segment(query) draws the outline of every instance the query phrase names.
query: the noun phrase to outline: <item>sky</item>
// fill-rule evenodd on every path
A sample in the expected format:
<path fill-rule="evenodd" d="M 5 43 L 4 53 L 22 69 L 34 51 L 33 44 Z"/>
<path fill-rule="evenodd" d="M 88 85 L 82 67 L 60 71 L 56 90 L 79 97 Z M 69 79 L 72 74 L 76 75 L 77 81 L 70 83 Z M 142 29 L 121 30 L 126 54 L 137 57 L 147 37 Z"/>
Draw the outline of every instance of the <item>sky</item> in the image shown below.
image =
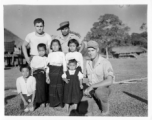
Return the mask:
<path fill-rule="evenodd" d="M 69 21 L 70 23 L 70 29 L 81 34 L 83 40 L 83 38 L 92 27 L 94 22 L 97 22 L 99 17 L 102 15 L 107 14 L 114 14 L 120 18 L 123 22 L 124 23 L 131 28 L 130 33 L 135 32 L 140 33 L 140 27 L 144 22 L 147 23 L 147 5 L 133 5 L 120 7 L 119 5 L 45 5 L 41 6 L 35 5 L 5 5 L 3 6 L 4 20 L 4 27 L 12 32 L 24 40 L 27 34 L 33 31 L 34 31 L 34 27 L 33 23 L 34 19 L 38 18 L 42 18 L 45 22 L 45 26 L 44 31 L 50 34 L 51 35 L 61 35 L 61 32 L 56 30 L 59 28 L 59 24 L 64 21 Z"/>

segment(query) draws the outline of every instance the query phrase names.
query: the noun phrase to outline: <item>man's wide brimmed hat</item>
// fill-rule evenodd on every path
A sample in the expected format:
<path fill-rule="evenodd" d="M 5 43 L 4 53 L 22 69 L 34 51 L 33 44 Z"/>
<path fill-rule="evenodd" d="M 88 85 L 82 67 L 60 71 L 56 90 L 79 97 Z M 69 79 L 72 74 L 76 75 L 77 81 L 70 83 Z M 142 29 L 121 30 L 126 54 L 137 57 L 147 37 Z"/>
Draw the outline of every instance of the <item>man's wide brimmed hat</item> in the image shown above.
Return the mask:
<path fill-rule="evenodd" d="M 65 22 L 60 23 L 60 28 L 56 29 L 58 30 L 56 31 L 61 30 L 66 27 L 69 27 L 69 21 L 65 21 Z"/>

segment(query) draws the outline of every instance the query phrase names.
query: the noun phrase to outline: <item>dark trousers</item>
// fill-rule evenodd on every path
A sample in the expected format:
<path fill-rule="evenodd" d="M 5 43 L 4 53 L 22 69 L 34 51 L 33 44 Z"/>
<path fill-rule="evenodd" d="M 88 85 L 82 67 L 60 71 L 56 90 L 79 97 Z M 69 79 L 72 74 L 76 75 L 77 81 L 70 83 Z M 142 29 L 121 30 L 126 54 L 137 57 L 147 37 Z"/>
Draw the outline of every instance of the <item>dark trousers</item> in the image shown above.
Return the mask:
<path fill-rule="evenodd" d="M 92 108 L 93 110 L 93 106 L 96 100 L 97 103 L 98 101 L 98 105 L 101 111 L 102 110 L 104 112 L 108 111 L 109 107 L 109 104 L 108 99 L 111 92 L 110 88 L 108 87 L 99 87 L 95 89 L 94 88 L 91 92 L 90 90 L 90 95 L 93 97 L 89 99 L 88 102 L 89 103 L 88 112 L 92 112 L 93 111 Z M 84 90 L 88 88 L 89 86 L 88 87 L 85 83 L 84 85 Z"/>

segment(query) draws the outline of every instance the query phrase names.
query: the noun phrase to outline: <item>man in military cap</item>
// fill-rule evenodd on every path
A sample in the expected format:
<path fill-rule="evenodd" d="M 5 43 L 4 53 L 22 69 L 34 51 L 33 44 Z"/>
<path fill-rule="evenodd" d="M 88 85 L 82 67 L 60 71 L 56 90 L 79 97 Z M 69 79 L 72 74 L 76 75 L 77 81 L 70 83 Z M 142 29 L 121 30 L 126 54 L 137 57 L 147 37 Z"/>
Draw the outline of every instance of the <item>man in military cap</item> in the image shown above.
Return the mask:
<path fill-rule="evenodd" d="M 62 36 L 58 37 L 56 37 L 60 40 L 62 47 L 62 51 L 65 53 L 67 53 L 69 48 L 68 47 L 68 41 L 71 39 L 76 39 L 79 43 L 80 45 L 80 37 L 76 36 L 76 35 L 71 33 L 70 30 L 69 25 L 70 25 L 69 21 L 66 21 L 61 23 L 60 22 L 60 26 L 57 30 L 57 31 L 61 30 Z"/>
<path fill-rule="evenodd" d="M 96 41 L 92 41 L 92 40 L 87 43 L 88 54 L 90 58 L 91 59 L 86 62 L 86 71 L 84 71 L 84 75 L 88 80 L 88 81 L 84 87 L 85 88 L 86 88 L 84 92 L 85 95 L 92 96 L 92 97 L 89 103 L 88 115 L 93 115 L 93 111 L 94 113 L 93 109 L 92 111 L 94 100 L 93 98 L 96 98 L 99 102 L 99 109 L 100 107 L 101 111 L 99 111 L 100 115 L 108 115 L 109 111 L 109 103 L 108 101 L 110 93 L 111 90 L 110 90 L 109 86 L 113 83 L 114 77 L 113 69 L 111 63 L 106 59 L 102 57 L 99 53 L 99 45 Z"/>

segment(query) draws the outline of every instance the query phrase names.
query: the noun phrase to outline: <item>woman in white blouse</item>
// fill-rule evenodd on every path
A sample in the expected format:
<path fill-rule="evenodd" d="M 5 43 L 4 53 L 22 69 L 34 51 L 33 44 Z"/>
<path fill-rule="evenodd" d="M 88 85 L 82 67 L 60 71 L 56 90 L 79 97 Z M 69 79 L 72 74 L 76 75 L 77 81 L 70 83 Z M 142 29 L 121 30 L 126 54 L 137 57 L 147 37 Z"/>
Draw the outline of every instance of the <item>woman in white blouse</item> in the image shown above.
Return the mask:
<path fill-rule="evenodd" d="M 52 52 L 49 53 L 48 58 L 47 60 L 49 69 L 47 71 L 47 75 L 46 73 L 47 79 L 47 83 L 49 83 L 49 102 L 51 107 L 55 107 L 59 106 L 63 107 L 63 84 L 64 84 L 61 76 L 62 76 L 63 72 L 64 74 L 67 68 L 66 69 L 66 65 L 65 56 L 63 52 L 62 51 L 61 45 L 59 41 L 60 40 L 55 39 L 53 40 L 52 40 L 50 48 L 52 49 Z"/>

